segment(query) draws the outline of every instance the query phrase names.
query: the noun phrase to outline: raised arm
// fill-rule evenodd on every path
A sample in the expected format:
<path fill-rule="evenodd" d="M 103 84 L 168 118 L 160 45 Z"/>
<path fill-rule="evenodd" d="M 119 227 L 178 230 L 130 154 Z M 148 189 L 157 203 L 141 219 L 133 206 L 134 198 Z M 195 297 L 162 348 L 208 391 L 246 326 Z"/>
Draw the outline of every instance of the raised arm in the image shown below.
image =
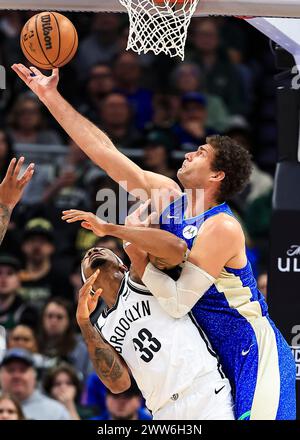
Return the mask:
<path fill-rule="evenodd" d="M 21 198 L 24 190 L 26 186 L 31 179 L 34 172 L 34 164 L 30 164 L 24 173 L 20 178 L 19 174 L 24 161 L 24 157 L 22 157 L 17 161 L 15 157 L 11 161 L 8 168 L 5 176 L 3 180 L 0 185 L 0 245 L 2 242 L 8 227 L 10 220 L 11 215 L 14 208 Z"/>
<path fill-rule="evenodd" d="M 187 246 L 185 242 L 173 234 L 156 228 L 145 227 L 149 221 L 149 217 L 142 226 L 116 225 L 107 223 L 93 214 L 94 213 L 75 210 L 63 211 L 62 219 L 70 223 L 80 221 L 82 226 L 93 231 L 96 235 L 101 236 L 110 235 L 131 243 L 148 254 L 158 258 L 162 265 L 164 262 L 166 267 L 175 266 L 181 263 L 184 259 L 187 250 Z M 138 273 L 143 271 L 148 260 L 139 263 L 138 267 L 135 263 L 135 268 Z M 141 209 L 140 207 L 134 214 L 138 217 Z"/>
<path fill-rule="evenodd" d="M 178 185 L 170 179 L 164 176 L 157 174 L 148 172 L 143 170 L 118 150 L 106 134 L 75 110 L 60 94 L 57 89 L 59 78 L 59 73 L 58 69 L 54 69 L 52 75 L 48 77 L 44 75 L 37 69 L 33 67 L 29 69 L 21 64 L 15 64 L 11 67 L 18 75 L 45 105 L 60 125 L 93 162 L 103 169 L 111 178 L 122 185 L 129 192 L 135 190 L 144 191 L 137 197 L 143 200 L 149 199 L 151 188 L 159 189 L 164 187 L 170 189 L 174 188 L 178 190 Z"/>
<path fill-rule="evenodd" d="M 80 290 L 76 315 L 77 321 L 84 339 L 87 345 L 90 357 L 96 373 L 103 383 L 114 393 L 120 393 L 125 391 L 130 387 L 131 381 L 128 370 L 128 368 L 123 360 L 110 344 L 103 340 L 99 332 L 95 329 L 90 320 L 90 315 L 95 309 L 102 290 L 98 290 L 92 297 L 91 293 L 92 287 L 100 271 L 96 271 L 86 282 Z"/>

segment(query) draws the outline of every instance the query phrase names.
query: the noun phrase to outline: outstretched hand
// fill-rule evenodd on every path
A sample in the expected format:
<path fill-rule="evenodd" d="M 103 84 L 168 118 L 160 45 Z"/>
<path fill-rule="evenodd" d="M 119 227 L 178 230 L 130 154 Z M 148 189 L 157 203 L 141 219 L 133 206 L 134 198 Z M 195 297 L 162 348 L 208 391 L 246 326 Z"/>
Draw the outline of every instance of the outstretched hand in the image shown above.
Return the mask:
<path fill-rule="evenodd" d="M 62 220 L 64 220 L 68 223 L 73 223 L 81 220 L 81 226 L 87 229 L 92 231 L 96 236 L 102 237 L 109 234 L 107 229 L 109 224 L 98 217 L 92 213 L 78 210 L 70 209 L 72 210 L 67 210 L 63 212 Z"/>
<path fill-rule="evenodd" d="M 91 314 L 95 309 L 98 303 L 99 298 L 102 293 L 102 289 L 97 289 L 94 295 L 91 294 L 95 282 L 100 273 L 98 268 L 87 280 L 82 287 L 79 292 L 78 302 L 76 316 L 77 321 L 79 325 L 89 320 Z"/>
<path fill-rule="evenodd" d="M 56 90 L 59 80 L 59 68 L 53 68 L 51 76 L 47 76 L 42 74 L 39 69 L 33 66 L 29 68 L 20 63 L 18 64 L 13 64 L 12 68 L 17 74 L 25 83 L 39 98 L 41 100 L 46 97 L 47 93 L 51 92 Z"/>
<path fill-rule="evenodd" d="M 29 165 L 21 177 L 18 177 L 24 162 L 24 157 L 21 157 L 17 162 L 17 158 L 13 158 L 10 163 L 5 176 L 3 180 L 0 185 L 0 204 L 5 205 L 8 209 L 12 210 L 21 198 L 25 188 L 31 179 L 34 173 L 34 164 L 32 163 Z"/>

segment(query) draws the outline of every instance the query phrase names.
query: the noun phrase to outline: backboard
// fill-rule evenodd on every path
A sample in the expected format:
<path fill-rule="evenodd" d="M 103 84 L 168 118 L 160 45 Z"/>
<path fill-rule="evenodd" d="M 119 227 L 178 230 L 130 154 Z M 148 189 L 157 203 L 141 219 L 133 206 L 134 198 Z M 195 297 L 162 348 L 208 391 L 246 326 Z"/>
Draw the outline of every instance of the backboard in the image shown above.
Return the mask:
<path fill-rule="evenodd" d="M 197 16 L 214 15 L 240 15 L 272 17 L 300 17 L 300 0 L 209 0 L 199 0 L 196 13 Z M 124 7 L 120 4 L 119 0 L 43 0 L 41 3 L 41 0 L 0 0 L 0 9 L 51 10 L 49 9 L 60 10 L 87 11 L 104 11 L 125 12 Z"/>

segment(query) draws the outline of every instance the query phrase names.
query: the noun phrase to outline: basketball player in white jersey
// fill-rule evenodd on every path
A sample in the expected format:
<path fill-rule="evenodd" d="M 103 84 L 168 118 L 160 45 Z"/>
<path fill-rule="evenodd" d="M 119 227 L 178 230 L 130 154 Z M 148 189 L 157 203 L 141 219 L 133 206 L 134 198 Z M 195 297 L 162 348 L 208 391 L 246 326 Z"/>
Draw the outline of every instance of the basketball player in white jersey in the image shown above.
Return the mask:
<path fill-rule="evenodd" d="M 130 386 L 129 368 L 146 401 L 147 406 L 156 420 L 230 420 L 234 419 L 230 384 L 221 369 L 216 356 L 203 332 L 194 322 L 191 316 L 187 315 L 180 319 L 171 318 L 160 306 L 156 298 L 141 284 L 132 268 L 129 272 L 120 259 L 110 250 L 103 248 L 91 248 L 82 260 L 82 275 L 84 280 L 88 279 L 80 291 L 77 314 L 77 319 L 94 365 L 96 372 L 105 385 L 115 393 L 122 392 Z M 98 312 L 97 304 L 100 294 L 108 307 L 101 313 Z"/>

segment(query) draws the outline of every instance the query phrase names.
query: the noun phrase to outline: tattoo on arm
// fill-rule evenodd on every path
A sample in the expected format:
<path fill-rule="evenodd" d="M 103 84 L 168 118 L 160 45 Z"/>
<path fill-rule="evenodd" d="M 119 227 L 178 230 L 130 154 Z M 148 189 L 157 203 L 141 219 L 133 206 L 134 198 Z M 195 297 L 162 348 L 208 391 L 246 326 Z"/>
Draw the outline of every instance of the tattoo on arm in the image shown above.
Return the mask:
<path fill-rule="evenodd" d="M 6 233 L 10 220 L 11 215 L 11 211 L 7 206 L 0 203 L 0 244 L 1 244 Z"/>
<path fill-rule="evenodd" d="M 114 348 L 104 341 L 102 337 L 89 321 L 83 325 L 81 325 L 81 331 L 88 348 L 91 359 L 97 375 L 103 379 L 103 382 L 107 382 L 112 383 L 118 381 L 126 372 L 126 368 L 121 358 Z"/>
<path fill-rule="evenodd" d="M 107 348 L 96 348 L 94 354 L 94 363 L 95 367 L 101 371 L 103 377 L 108 377 L 113 381 L 118 379 L 122 376 L 124 368 L 118 358 L 117 353 L 111 350 L 111 347 Z"/>

